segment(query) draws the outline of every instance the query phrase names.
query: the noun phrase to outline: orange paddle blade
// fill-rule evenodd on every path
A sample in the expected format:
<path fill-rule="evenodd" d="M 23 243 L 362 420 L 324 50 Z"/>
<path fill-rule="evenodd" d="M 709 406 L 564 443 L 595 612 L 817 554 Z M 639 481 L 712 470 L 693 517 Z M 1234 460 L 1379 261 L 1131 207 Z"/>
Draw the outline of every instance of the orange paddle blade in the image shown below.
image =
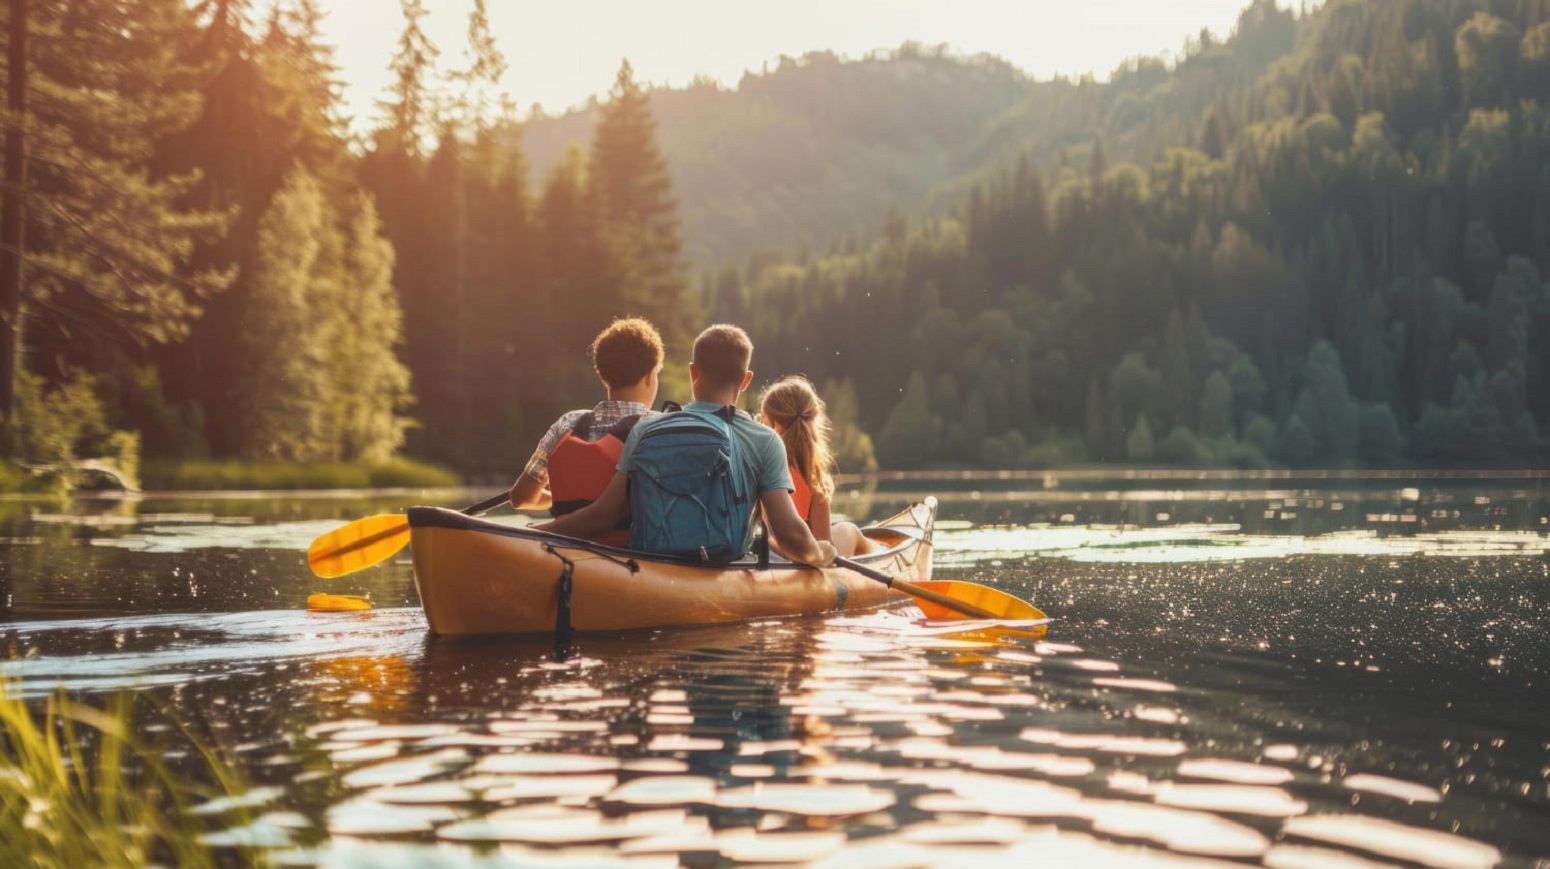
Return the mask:
<path fill-rule="evenodd" d="M 325 578 L 332 578 L 355 572 L 379 563 L 395 555 L 410 541 L 410 527 L 405 516 L 398 514 L 383 514 L 356 520 L 313 541 L 308 551 L 308 562 L 315 575 Z"/>
<path fill-rule="evenodd" d="M 993 613 L 996 618 L 1010 620 L 1030 620 L 1047 618 L 1046 614 L 1026 601 L 991 587 L 972 582 L 945 580 L 919 580 L 911 584 L 951 597 L 961 602 Z M 929 619 L 961 619 L 969 617 L 922 598 L 916 598 L 916 604 Z"/>
<path fill-rule="evenodd" d="M 311 594 L 307 599 L 307 607 L 309 611 L 318 612 L 336 612 L 370 610 L 372 605 L 363 597 L 355 595 L 340 595 L 325 593 Z"/>

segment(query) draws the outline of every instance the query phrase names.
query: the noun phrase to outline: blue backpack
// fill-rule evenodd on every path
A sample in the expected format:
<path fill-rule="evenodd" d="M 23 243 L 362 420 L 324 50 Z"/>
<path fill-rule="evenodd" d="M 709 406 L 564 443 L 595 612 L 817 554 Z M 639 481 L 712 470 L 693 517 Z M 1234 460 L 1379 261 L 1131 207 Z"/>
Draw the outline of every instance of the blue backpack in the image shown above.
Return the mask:
<path fill-rule="evenodd" d="M 741 447 L 722 416 L 679 410 L 645 422 L 631 458 L 629 497 L 631 517 L 630 549 L 709 562 L 729 562 L 745 555 L 754 501 L 743 480 Z"/>

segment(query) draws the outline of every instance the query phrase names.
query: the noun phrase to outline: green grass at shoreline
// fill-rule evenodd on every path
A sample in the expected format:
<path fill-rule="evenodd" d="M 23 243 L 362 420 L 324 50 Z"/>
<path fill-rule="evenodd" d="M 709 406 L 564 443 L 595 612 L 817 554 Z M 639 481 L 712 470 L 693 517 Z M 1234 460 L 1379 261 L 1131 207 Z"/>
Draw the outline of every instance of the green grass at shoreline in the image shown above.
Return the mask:
<path fill-rule="evenodd" d="M 0 493 L 47 495 L 57 488 L 52 481 L 19 468 L 9 463 L 0 463 Z"/>
<path fill-rule="evenodd" d="M 245 849 L 217 852 L 203 837 L 229 823 L 247 823 L 251 813 L 239 802 L 233 812 L 198 814 L 193 807 L 211 797 L 233 797 L 249 790 L 244 777 L 223 756 L 194 739 L 189 731 L 174 721 L 172 726 L 189 740 L 207 783 L 197 784 L 176 771 L 159 748 L 141 739 L 138 726 L 145 723 L 130 692 L 116 693 L 103 708 L 76 701 L 60 690 L 35 710 L 16 696 L 14 684 L 0 680 L 0 865 L 50 867 L 136 867 L 150 865 L 200 867 L 239 863 L 251 865 L 261 856 Z"/>
<path fill-rule="evenodd" d="M 450 470 L 405 459 L 396 459 L 383 464 L 344 463 L 265 463 L 207 460 L 172 462 L 149 462 L 142 468 L 143 488 L 148 491 L 356 489 L 377 488 L 432 488 L 455 487 L 461 484 L 459 476 Z"/>

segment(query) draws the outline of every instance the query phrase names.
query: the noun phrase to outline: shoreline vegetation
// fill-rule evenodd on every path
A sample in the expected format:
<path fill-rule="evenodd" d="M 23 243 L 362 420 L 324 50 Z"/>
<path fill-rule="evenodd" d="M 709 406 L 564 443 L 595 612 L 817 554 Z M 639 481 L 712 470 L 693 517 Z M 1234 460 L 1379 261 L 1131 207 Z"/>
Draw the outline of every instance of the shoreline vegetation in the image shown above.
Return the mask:
<path fill-rule="evenodd" d="M 1048 489 L 1097 482 L 1265 480 L 1366 480 L 1377 481 L 1546 479 L 1550 471 L 1542 468 L 1286 468 L 1179 467 L 1153 464 L 1052 465 L 1047 467 L 989 468 L 972 466 L 844 471 L 835 474 L 838 484 L 874 488 L 877 484 L 912 480 L 945 483 L 1036 481 Z M 447 468 L 404 459 L 382 463 L 268 463 L 210 460 L 150 463 L 136 491 L 157 494 L 225 492 L 300 492 L 495 489 L 500 483 L 469 481 Z M 72 477 L 68 470 L 43 474 L 0 463 L 0 496 L 58 497 L 81 492 L 113 491 L 88 485 L 104 479 L 92 472 Z"/>
<path fill-rule="evenodd" d="M 121 690 L 100 707 L 73 699 L 61 688 L 35 713 L 10 684 L 0 680 L 0 866 L 135 867 L 154 864 L 196 867 L 220 865 L 218 851 L 205 837 L 229 822 L 246 825 L 250 811 L 238 796 L 249 789 L 240 771 L 163 709 L 159 717 L 191 747 L 188 758 L 206 784 L 187 777 L 187 770 L 175 769 L 161 749 L 140 737 L 146 725 L 135 695 Z M 229 811 L 199 811 L 198 804 L 206 803 Z"/>
<path fill-rule="evenodd" d="M 356 462 L 253 462 L 229 460 L 150 461 L 140 468 L 138 477 L 122 472 L 110 462 L 63 463 L 42 469 L 0 463 L 0 494 L 52 496 L 74 491 L 104 488 L 156 492 L 179 491 L 262 490 L 285 491 L 346 489 L 433 489 L 462 487 L 464 481 L 456 472 L 431 464 L 400 458 L 378 463 Z"/>
<path fill-rule="evenodd" d="M 291 462 L 248 462 L 213 460 L 150 463 L 145 467 L 142 488 L 147 491 L 236 490 L 375 489 L 390 488 L 454 488 L 462 485 L 463 479 L 455 472 L 432 464 L 400 458 L 381 463 L 347 462 L 315 463 Z"/>

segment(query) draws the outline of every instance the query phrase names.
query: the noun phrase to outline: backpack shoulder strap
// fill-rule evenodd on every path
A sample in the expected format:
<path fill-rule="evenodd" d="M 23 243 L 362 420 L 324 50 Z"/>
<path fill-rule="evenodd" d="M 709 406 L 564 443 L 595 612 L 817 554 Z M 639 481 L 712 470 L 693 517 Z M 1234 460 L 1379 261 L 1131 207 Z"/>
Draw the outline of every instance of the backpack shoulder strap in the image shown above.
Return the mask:
<path fill-rule="evenodd" d="M 618 421 L 607 431 L 605 436 L 610 436 L 622 441 L 626 440 L 633 429 L 643 418 L 645 414 L 635 414 L 625 417 Z"/>
<path fill-rule="evenodd" d="M 572 434 L 577 438 L 584 441 L 591 440 L 590 436 L 595 419 L 595 415 L 594 411 L 587 411 L 580 417 L 572 428 Z"/>
<path fill-rule="evenodd" d="M 735 406 L 727 405 L 710 412 L 686 409 L 680 412 L 691 415 L 701 420 L 708 421 L 730 434 L 731 425 L 736 413 Z"/>

